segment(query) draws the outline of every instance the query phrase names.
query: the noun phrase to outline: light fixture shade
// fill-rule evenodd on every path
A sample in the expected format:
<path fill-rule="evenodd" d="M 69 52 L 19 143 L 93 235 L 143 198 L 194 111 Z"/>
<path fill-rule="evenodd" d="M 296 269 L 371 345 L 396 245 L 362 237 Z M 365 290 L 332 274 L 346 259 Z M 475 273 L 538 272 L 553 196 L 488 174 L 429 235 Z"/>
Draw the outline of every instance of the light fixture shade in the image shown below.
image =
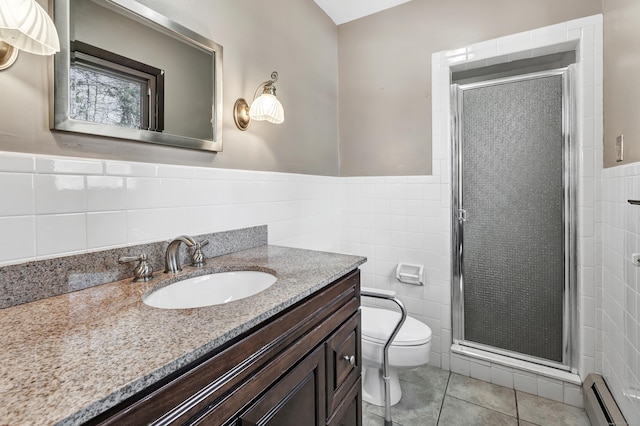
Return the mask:
<path fill-rule="evenodd" d="M 53 22 L 45 10 L 34 0 L 0 0 L 0 40 L 21 50 L 40 55 L 51 55 L 60 51 L 59 39 Z"/>
<path fill-rule="evenodd" d="M 278 125 L 284 121 L 284 110 L 282 105 L 274 94 L 264 93 L 252 102 L 249 112 L 249 115 L 252 120 L 263 121 L 267 121 Z"/>

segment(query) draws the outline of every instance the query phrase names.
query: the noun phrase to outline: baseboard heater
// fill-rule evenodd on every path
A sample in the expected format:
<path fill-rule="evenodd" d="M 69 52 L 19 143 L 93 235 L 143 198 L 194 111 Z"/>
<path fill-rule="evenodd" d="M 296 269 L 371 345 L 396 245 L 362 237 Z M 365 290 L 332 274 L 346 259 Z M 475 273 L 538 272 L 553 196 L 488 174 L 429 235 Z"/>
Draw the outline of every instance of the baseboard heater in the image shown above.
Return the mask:
<path fill-rule="evenodd" d="M 613 398 L 602 376 L 598 374 L 589 374 L 583 384 L 583 390 L 585 410 L 593 426 L 606 426 L 610 425 L 621 426 L 628 426 L 617 404 Z"/>

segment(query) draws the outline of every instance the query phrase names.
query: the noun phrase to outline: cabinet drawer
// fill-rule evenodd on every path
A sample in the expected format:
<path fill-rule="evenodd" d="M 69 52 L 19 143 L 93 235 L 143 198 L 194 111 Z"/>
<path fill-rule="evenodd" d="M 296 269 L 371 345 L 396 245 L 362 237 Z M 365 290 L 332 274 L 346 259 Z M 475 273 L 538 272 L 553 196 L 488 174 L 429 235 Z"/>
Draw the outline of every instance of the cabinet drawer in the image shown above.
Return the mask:
<path fill-rule="evenodd" d="M 326 350 L 327 370 L 327 417 L 331 417 L 331 415 L 336 408 L 337 403 L 342 400 L 355 382 L 360 377 L 361 369 L 361 341 L 360 312 L 358 311 L 337 330 L 327 341 L 325 346 Z"/>

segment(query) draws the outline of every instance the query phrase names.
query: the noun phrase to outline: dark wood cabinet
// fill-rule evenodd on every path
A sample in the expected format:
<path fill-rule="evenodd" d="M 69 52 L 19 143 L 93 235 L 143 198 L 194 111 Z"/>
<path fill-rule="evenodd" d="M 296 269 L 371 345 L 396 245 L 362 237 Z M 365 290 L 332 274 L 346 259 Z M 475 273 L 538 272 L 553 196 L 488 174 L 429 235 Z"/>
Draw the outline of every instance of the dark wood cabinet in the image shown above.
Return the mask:
<path fill-rule="evenodd" d="M 297 365 L 294 369 L 283 377 L 254 404 L 239 416 L 239 426 L 297 426 L 301 424 L 319 426 L 324 425 L 325 389 L 325 371 L 324 352 L 322 348 L 318 348 Z"/>
<path fill-rule="evenodd" d="M 328 425 L 361 426 L 361 404 L 360 375 L 361 371 L 360 334 L 360 272 L 355 270 L 288 309 L 156 384 L 132 397 L 92 420 L 87 424 L 111 425 L 134 424 L 175 425 L 232 425 L 236 426 L 279 425 L 315 426 Z"/>
<path fill-rule="evenodd" d="M 361 378 L 358 376 L 357 380 L 336 408 L 332 415 L 327 420 L 327 426 L 361 426 L 362 405 L 361 388 Z"/>
<path fill-rule="evenodd" d="M 337 330 L 327 341 L 325 346 L 327 367 L 327 382 L 326 386 L 327 394 L 327 417 L 336 410 L 337 406 L 346 396 L 355 382 L 360 377 L 361 369 L 361 345 L 360 314 L 354 315 Z"/>

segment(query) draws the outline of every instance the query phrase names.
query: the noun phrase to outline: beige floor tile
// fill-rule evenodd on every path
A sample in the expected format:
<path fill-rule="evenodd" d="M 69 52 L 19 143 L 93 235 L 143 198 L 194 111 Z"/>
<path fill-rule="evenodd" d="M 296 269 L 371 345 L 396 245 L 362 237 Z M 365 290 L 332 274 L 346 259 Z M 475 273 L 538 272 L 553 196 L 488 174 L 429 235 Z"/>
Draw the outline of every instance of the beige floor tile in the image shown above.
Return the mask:
<path fill-rule="evenodd" d="M 404 381 L 400 382 L 403 394 L 399 403 L 391 407 L 392 421 L 400 424 L 404 426 L 425 426 L 436 425 L 444 394 L 444 386 L 440 392 L 433 393 L 432 389 Z M 373 414 L 384 417 L 385 408 L 383 407 L 367 404 L 366 410 Z"/>
<path fill-rule="evenodd" d="M 585 411 L 582 409 L 526 393 L 517 391 L 516 394 L 518 406 L 519 419 L 543 426 L 590 426 L 591 424 Z"/>
<path fill-rule="evenodd" d="M 511 389 L 452 373 L 430 366 L 426 366 L 412 370 L 402 371 L 400 375 L 403 398 L 396 406 L 392 407 L 393 426 L 465 426 L 470 425 L 485 426 L 586 426 L 591 425 L 584 410 L 522 392 L 517 392 Z M 384 426 L 384 407 L 379 407 L 363 402 L 363 426 Z"/>
<path fill-rule="evenodd" d="M 438 426 L 518 426 L 518 420 L 514 417 L 465 401 L 456 398 L 449 395 L 446 395 L 438 423 Z"/>
<path fill-rule="evenodd" d="M 384 426 L 384 417 L 379 416 L 365 410 L 363 414 L 362 422 L 363 426 Z M 392 426 L 404 426 L 406 425 L 400 425 L 392 420 Z"/>
<path fill-rule="evenodd" d="M 514 390 L 468 377 L 452 373 L 449 382 L 447 389 L 447 394 L 456 398 L 517 418 L 517 412 L 515 394 Z"/>
<path fill-rule="evenodd" d="M 409 370 L 400 370 L 398 375 L 400 380 L 431 388 L 434 393 L 441 393 L 444 395 L 450 375 L 450 372 L 428 365 Z"/>

